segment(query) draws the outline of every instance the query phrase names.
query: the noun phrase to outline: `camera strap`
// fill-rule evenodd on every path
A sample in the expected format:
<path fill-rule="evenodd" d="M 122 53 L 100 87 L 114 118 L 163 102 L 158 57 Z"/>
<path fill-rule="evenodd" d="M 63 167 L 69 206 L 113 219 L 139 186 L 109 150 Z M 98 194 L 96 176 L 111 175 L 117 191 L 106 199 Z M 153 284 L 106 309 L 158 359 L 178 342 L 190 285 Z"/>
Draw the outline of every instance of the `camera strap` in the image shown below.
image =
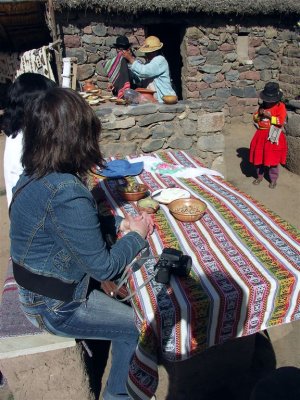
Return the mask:
<path fill-rule="evenodd" d="M 149 245 L 147 245 L 147 247 L 143 250 L 142 255 L 141 257 L 137 258 L 134 259 L 125 269 L 120 279 L 120 281 L 116 290 L 115 289 L 115 294 L 114 296 L 117 300 L 121 302 L 125 302 L 129 300 L 134 296 L 154 278 L 156 277 L 157 271 L 154 274 L 147 278 L 147 280 L 133 292 L 131 292 L 129 288 L 127 288 L 130 293 L 129 295 L 122 299 L 117 299 L 116 294 L 123 285 L 126 284 L 129 278 L 132 274 L 140 269 L 145 262 L 147 260 L 156 258 L 158 257 L 150 256 L 150 252 Z"/>

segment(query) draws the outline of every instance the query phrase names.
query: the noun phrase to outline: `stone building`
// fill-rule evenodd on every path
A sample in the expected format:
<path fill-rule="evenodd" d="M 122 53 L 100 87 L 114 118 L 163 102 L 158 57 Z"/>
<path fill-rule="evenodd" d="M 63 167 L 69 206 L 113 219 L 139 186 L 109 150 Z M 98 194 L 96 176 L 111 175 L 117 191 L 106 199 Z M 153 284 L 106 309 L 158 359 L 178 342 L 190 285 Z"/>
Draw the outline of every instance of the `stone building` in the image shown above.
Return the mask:
<path fill-rule="evenodd" d="M 106 80 L 101 67 L 101 61 L 111 57 L 114 51 L 112 45 L 118 35 L 126 35 L 136 50 L 148 35 L 157 35 L 164 43 L 163 52 L 169 62 L 172 78 L 180 99 L 189 100 L 214 100 L 224 111 L 227 118 L 239 117 L 247 120 L 257 105 L 257 93 L 269 79 L 279 81 L 286 100 L 293 99 L 300 94 L 300 37 L 297 23 L 300 18 L 300 3 L 290 0 L 283 2 L 276 0 L 250 0 L 230 1 L 188 0 L 140 1 L 132 0 L 113 2 L 94 0 L 54 0 L 55 15 L 58 32 L 63 41 L 64 56 L 75 56 L 78 60 L 78 80 L 83 81 L 93 77 L 101 88 L 106 89 Z"/>

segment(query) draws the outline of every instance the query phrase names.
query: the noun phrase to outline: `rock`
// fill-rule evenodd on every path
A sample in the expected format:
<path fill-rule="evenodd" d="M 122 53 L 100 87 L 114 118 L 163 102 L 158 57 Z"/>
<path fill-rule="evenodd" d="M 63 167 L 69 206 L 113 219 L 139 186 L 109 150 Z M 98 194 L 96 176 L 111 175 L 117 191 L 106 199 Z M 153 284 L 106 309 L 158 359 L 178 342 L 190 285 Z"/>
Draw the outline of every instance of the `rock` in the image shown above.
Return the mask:
<path fill-rule="evenodd" d="M 121 142 L 123 143 L 112 143 L 106 144 L 101 146 L 102 153 L 104 157 L 108 157 L 116 155 L 126 155 L 135 154 L 137 150 L 137 144 L 135 143 L 127 143 Z"/>
<path fill-rule="evenodd" d="M 103 24 L 99 23 L 101 24 L 99 24 L 92 26 L 92 30 L 94 34 L 98 36 L 103 37 L 107 34 L 107 27 Z"/>
<path fill-rule="evenodd" d="M 197 66 L 201 64 L 204 64 L 206 60 L 206 57 L 205 57 L 201 55 L 197 56 L 191 56 L 187 57 L 188 64 L 193 66 Z"/>
<path fill-rule="evenodd" d="M 163 139 L 156 139 L 154 140 L 149 140 L 143 143 L 141 147 L 143 152 L 147 152 L 145 153 L 156 151 L 162 148 L 165 142 Z"/>
<path fill-rule="evenodd" d="M 116 120 L 116 124 L 115 128 L 118 129 L 125 129 L 130 128 L 134 126 L 136 122 L 134 117 L 130 117 L 122 120 Z"/>
<path fill-rule="evenodd" d="M 128 114 L 131 115 L 137 116 L 140 115 L 146 115 L 155 113 L 158 109 L 158 105 L 156 104 L 151 103 L 147 104 L 134 106 L 129 106 L 128 109 Z"/>
<path fill-rule="evenodd" d="M 66 57 L 76 57 L 77 59 L 77 64 L 80 65 L 84 64 L 87 60 L 87 55 L 86 51 L 82 48 L 67 48 L 66 51 Z"/>
<path fill-rule="evenodd" d="M 64 44 L 65 48 L 79 48 L 81 44 L 80 37 L 77 35 L 65 35 L 64 38 Z"/>
<path fill-rule="evenodd" d="M 167 138 L 173 135 L 174 133 L 174 127 L 173 129 L 169 127 L 170 128 L 167 128 L 163 125 L 159 125 L 157 126 L 151 130 L 152 138 L 153 139 L 162 139 Z"/>
<path fill-rule="evenodd" d="M 214 42 L 210 42 L 207 46 L 207 50 L 210 51 L 216 51 L 218 48 L 217 44 Z"/>
<path fill-rule="evenodd" d="M 225 123 L 225 117 L 223 112 L 218 112 L 216 113 L 207 113 L 199 116 L 198 119 L 198 131 L 201 132 L 205 132 L 203 133 L 222 131 L 223 128 Z"/>
<path fill-rule="evenodd" d="M 288 148 L 288 153 L 286 166 L 290 171 L 299 175 L 300 175 L 300 138 L 298 137 L 287 136 Z"/>
<path fill-rule="evenodd" d="M 157 114 L 154 114 L 143 117 L 139 122 L 138 120 L 138 125 L 141 127 L 146 126 L 162 121 L 169 121 L 174 119 L 175 117 L 175 115 L 170 113 L 161 113 Z"/>
<path fill-rule="evenodd" d="M 83 65 L 78 65 L 77 72 L 77 79 L 80 81 L 86 80 L 94 75 L 95 68 L 91 65 L 90 64 L 87 64 Z"/>
<path fill-rule="evenodd" d="M 101 135 L 101 141 L 104 140 L 108 141 L 117 140 L 119 139 L 121 135 L 120 131 L 118 132 L 110 131 L 106 131 L 102 130 Z"/>
<path fill-rule="evenodd" d="M 221 52 L 217 51 L 209 51 L 207 54 L 206 59 L 206 63 L 212 65 L 223 65 L 223 57 Z"/>
<path fill-rule="evenodd" d="M 200 94 L 203 99 L 204 99 L 214 96 L 215 92 L 215 90 L 210 88 L 208 89 L 201 90 Z"/>
<path fill-rule="evenodd" d="M 172 136 L 167 143 L 168 147 L 170 147 L 174 149 L 187 150 L 191 148 L 193 144 L 193 139 L 190 137 L 176 136 Z"/>
<path fill-rule="evenodd" d="M 226 168 L 223 156 L 217 156 L 212 163 L 211 168 L 211 169 L 215 170 L 219 172 L 225 177 L 226 173 Z"/>
<path fill-rule="evenodd" d="M 175 113 L 184 112 L 186 108 L 187 107 L 183 104 L 179 103 L 171 105 L 163 104 L 159 105 L 158 110 L 159 112 L 164 113 Z"/>
<path fill-rule="evenodd" d="M 267 56 L 260 55 L 253 59 L 254 68 L 257 70 L 264 70 L 270 68 L 272 68 L 274 61 L 271 57 Z"/>
<path fill-rule="evenodd" d="M 188 119 L 186 120 L 182 120 L 180 123 L 180 125 L 182 132 L 183 135 L 192 136 L 196 134 L 197 130 L 197 123 L 198 117 L 195 113 L 195 118 L 196 116 L 197 120 L 192 120 Z"/>
<path fill-rule="evenodd" d="M 214 74 L 205 74 L 202 76 L 202 80 L 207 83 L 210 83 L 215 82 L 216 78 L 216 75 Z"/>
<path fill-rule="evenodd" d="M 224 60 L 225 58 L 225 62 L 226 61 L 232 62 L 236 60 L 238 56 L 237 53 L 231 52 L 233 53 L 228 53 L 226 54 Z"/>
<path fill-rule="evenodd" d="M 290 136 L 296 137 L 300 137 L 300 115 L 293 112 L 288 112 L 288 115 L 286 127 L 286 134 Z"/>
<path fill-rule="evenodd" d="M 200 71 L 202 71 L 210 74 L 211 73 L 216 73 L 221 71 L 222 69 L 222 65 L 212 65 L 206 64 L 202 66 L 200 66 L 198 67 Z"/>
<path fill-rule="evenodd" d="M 261 47 L 261 48 L 257 50 L 257 54 L 260 55 L 269 55 L 270 53 L 270 49 L 266 47 Z"/>
<path fill-rule="evenodd" d="M 96 35 L 83 35 L 82 38 L 82 42 L 84 43 L 93 44 L 104 45 L 105 43 L 105 38 L 94 36 Z"/>
<path fill-rule="evenodd" d="M 253 87 L 245 87 L 244 90 L 244 97 L 249 98 L 257 98 L 257 92 L 255 88 Z"/>
<path fill-rule="evenodd" d="M 224 136 L 220 134 L 215 134 L 217 135 L 201 136 L 198 140 L 197 145 L 198 149 L 202 150 L 203 151 L 209 151 L 215 153 L 221 153 L 223 152 L 225 147 L 225 143 Z"/>
<path fill-rule="evenodd" d="M 265 38 L 270 39 L 277 37 L 277 29 L 270 27 L 268 27 L 265 32 Z"/>
<path fill-rule="evenodd" d="M 232 87 L 231 90 L 231 94 L 232 96 L 241 97 L 245 97 L 244 92 L 244 88 L 234 87 Z"/>
<path fill-rule="evenodd" d="M 228 81 L 237 81 L 239 77 L 239 72 L 236 70 L 231 70 L 225 73 L 225 79 Z"/>
<path fill-rule="evenodd" d="M 216 97 L 219 97 L 226 98 L 230 97 L 231 94 L 231 90 L 228 88 L 218 88 L 220 89 L 216 89 Z"/>
<path fill-rule="evenodd" d="M 223 152 L 225 147 L 225 143 L 224 136 L 221 134 L 214 134 L 212 135 L 202 136 L 198 139 L 197 144 L 197 148 L 203 151 L 207 151 L 215 153 L 221 153 Z"/>

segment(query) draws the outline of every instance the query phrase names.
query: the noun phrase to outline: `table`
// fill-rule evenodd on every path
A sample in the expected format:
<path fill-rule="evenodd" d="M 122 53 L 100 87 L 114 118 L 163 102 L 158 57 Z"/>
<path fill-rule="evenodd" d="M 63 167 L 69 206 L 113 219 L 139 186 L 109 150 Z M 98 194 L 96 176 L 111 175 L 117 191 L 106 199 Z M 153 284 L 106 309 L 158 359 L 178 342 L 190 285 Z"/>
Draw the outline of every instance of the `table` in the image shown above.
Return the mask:
<path fill-rule="evenodd" d="M 191 274 L 186 278 L 172 277 L 169 285 L 160 284 L 153 280 L 133 297 L 132 301 L 140 334 L 140 339 L 131 364 L 128 385 L 128 389 L 133 399 L 150 399 L 158 386 L 157 359 L 159 353 L 168 360 L 175 361 L 184 360 L 214 345 L 223 343 L 229 339 L 250 335 L 270 327 L 300 319 L 300 233 L 288 223 L 256 201 L 220 177 L 204 175 L 189 179 L 149 173 L 144 171 L 141 175 L 131 178 L 149 186 L 151 192 L 160 188 L 175 186 L 188 190 L 192 196 L 199 198 L 207 204 L 207 213 L 196 223 L 184 223 L 173 219 L 166 205 L 161 205 L 160 210 L 154 216 L 156 228 L 154 233 L 149 239 L 150 253 L 155 256 L 159 256 L 165 247 L 173 247 L 192 257 L 193 264 Z M 118 193 L 119 180 L 106 180 L 96 181 L 105 192 L 108 199 L 103 208 L 110 208 L 118 215 L 137 214 L 136 203 L 125 203 Z M 157 159 L 169 163 L 181 164 L 186 167 L 202 166 L 197 159 L 182 151 L 152 153 Z M 136 272 L 132 274 L 129 280 L 129 289 L 133 292 L 151 276 L 157 259 L 150 259 Z"/>

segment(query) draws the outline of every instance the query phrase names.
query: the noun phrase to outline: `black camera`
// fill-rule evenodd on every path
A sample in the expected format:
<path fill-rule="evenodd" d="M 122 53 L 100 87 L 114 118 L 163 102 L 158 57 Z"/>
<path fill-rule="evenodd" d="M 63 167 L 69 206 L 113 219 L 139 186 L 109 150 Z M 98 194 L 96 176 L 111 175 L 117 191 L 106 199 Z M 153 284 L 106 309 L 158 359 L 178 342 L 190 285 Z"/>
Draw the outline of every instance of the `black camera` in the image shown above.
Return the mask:
<path fill-rule="evenodd" d="M 165 248 L 162 253 L 157 263 L 153 268 L 158 271 L 155 277 L 156 282 L 165 284 L 169 283 L 171 274 L 174 274 L 178 276 L 184 277 L 188 276 L 191 269 L 192 264 L 192 260 L 190 256 L 184 255 L 181 251 L 171 248 Z"/>

